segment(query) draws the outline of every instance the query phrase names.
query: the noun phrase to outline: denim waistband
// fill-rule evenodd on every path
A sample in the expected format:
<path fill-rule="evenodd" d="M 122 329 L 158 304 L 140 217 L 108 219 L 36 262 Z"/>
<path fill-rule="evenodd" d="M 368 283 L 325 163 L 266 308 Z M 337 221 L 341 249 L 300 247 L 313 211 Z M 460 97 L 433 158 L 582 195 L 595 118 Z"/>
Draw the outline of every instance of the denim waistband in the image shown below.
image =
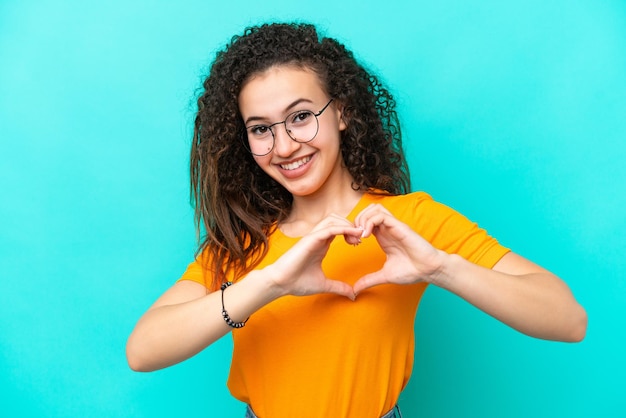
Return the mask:
<path fill-rule="evenodd" d="M 381 418 L 402 418 L 402 415 L 399 406 L 396 404 L 392 410 L 391 410 L 382 416 Z"/>
<path fill-rule="evenodd" d="M 393 409 L 388 412 L 384 414 L 381 418 L 402 418 L 402 415 L 400 409 L 398 405 L 395 405 Z M 250 406 L 248 404 L 247 408 L 245 418 L 258 418 L 254 413 Z"/>

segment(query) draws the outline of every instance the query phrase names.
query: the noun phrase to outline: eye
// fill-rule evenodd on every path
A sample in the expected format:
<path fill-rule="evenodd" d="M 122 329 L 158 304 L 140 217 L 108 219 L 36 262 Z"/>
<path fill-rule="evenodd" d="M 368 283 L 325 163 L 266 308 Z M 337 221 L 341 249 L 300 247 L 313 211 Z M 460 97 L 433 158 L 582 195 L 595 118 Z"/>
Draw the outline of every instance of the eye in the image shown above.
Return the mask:
<path fill-rule="evenodd" d="M 262 138 L 270 134 L 270 129 L 268 126 L 262 125 L 255 125 L 248 128 L 248 130 L 249 134 L 253 136 Z"/>
<path fill-rule="evenodd" d="M 291 115 L 290 119 L 289 119 L 292 124 L 303 124 L 308 123 L 310 119 L 314 117 L 312 112 L 310 111 L 298 111 Z"/>

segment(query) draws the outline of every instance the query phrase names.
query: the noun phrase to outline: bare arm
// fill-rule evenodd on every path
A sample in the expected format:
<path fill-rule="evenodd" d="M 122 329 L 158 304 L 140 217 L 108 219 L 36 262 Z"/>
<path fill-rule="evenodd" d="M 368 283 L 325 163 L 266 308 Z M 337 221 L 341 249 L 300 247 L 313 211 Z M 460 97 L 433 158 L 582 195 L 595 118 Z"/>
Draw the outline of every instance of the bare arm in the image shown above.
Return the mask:
<path fill-rule="evenodd" d="M 196 354 L 229 332 L 231 328 L 224 321 L 221 314 L 221 291 L 206 294 L 205 286 L 192 281 L 181 281 L 174 285 L 160 297 L 150 309 L 141 317 L 127 342 L 126 352 L 129 365 L 135 371 L 151 371 L 175 364 Z M 225 292 L 225 305 L 233 321 L 243 321 L 254 312 L 279 295 L 276 289 L 272 289 L 269 281 L 264 279 L 262 274 L 253 272 L 243 280 L 229 287 Z"/>
<path fill-rule="evenodd" d="M 180 281 L 164 293 L 140 319 L 127 342 L 126 353 L 129 366 L 135 371 L 151 371 L 175 364 L 196 354 L 229 332 L 231 328 L 223 321 L 222 313 L 221 291 L 207 294 L 204 286 L 192 281 Z M 354 293 L 351 287 L 345 283 L 328 279 L 321 269 L 321 263 L 333 239 L 340 234 L 350 243 L 356 243 L 362 231 L 344 219 L 331 216 L 319 224 L 273 264 L 259 270 L 252 271 L 246 277 L 224 290 L 224 303 L 231 319 L 237 322 L 243 321 L 263 306 L 284 295 L 307 295 L 319 293 L 334 293 L 353 299 Z"/>
<path fill-rule="evenodd" d="M 476 265 L 456 255 L 451 255 L 436 249 L 380 205 L 371 205 L 357 216 L 356 224 L 364 229 L 364 239 L 373 234 L 387 254 L 387 261 L 380 271 L 364 276 L 353 286 L 357 293 L 369 287 L 383 283 L 409 284 L 421 281 L 431 283 L 451 291 L 506 324 L 530 336 L 546 339 L 572 342 L 582 340 L 586 334 L 587 319 L 586 312 L 576 301 L 567 285 L 553 274 L 516 254 L 508 253 L 491 269 Z"/>
<path fill-rule="evenodd" d="M 456 294 L 492 316 L 525 334 L 542 339 L 575 342 L 581 341 L 585 336 L 587 324 L 586 312 L 576 301 L 567 285 L 555 275 L 514 253 L 508 253 L 491 270 L 476 265 L 458 256 L 447 256 L 448 260 L 443 265 L 441 272 L 433 283 Z"/>

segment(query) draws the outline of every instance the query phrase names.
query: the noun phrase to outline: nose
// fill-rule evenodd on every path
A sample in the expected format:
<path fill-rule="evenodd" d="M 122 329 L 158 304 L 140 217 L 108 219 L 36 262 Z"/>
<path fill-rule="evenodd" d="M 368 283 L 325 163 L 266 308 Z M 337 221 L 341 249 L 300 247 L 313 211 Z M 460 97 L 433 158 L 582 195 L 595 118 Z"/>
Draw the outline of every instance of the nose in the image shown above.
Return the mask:
<path fill-rule="evenodd" d="M 283 123 L 281 123 L 282 127 L 276 126 L 274 128 L 274 153 L 279 156 L 284 157 L 288 156 L 292 154 L 302 145 L 291 138 L 287 131 L 286 125 Z"/>

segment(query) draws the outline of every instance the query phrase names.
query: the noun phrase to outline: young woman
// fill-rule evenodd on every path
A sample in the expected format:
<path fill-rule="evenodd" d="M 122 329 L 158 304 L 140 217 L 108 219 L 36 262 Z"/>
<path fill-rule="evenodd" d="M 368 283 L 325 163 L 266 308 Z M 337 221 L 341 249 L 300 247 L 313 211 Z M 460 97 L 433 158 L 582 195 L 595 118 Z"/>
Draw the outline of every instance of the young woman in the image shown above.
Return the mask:
<path fill-rule="evenodd" d="M 396 403 L 411 374 L 414 344 L 413 326 L 418 303 L 428 283 L 445 288 L 515 329 L 538 338 L 578 342 L 586 333 L 586 314 L 563 282 L 551 273 L 508 250 L 466 218 L 421 192 L 410 193 L 409 178 L 392 97 L 377 79 L 356 62 L 352 54 L 334 39 L 319 38 L 313 26 L 302 24 L 272 24 L 248 29 L 217 55 L 199 98 L 191 157 L 191 178 L 198 228 L 205 231 L 196 259 L 177 283 L 164 293 L 139 321 L 127 344 L 128 363 L 134 370 L 151 371 L 186 360 L 232 330 L 234 349 L 228 385 L 234 397 L 249 405 L 248 417 L 399 417 Z"/>

